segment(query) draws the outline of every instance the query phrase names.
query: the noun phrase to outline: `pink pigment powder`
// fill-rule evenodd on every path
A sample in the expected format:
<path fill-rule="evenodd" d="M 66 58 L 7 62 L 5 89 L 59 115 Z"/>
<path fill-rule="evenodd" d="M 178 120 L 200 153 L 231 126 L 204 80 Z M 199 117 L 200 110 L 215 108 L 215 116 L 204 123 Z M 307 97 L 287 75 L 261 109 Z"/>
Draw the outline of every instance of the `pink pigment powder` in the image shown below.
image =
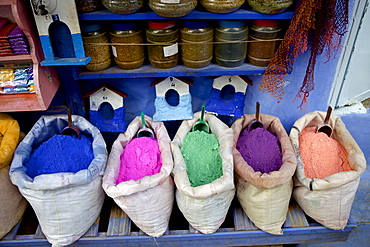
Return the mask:
<path fill-rule="evenodd" d="M 245 161 L 257 172 L 268 173 L 279 170 L 282 165 L 282 155 L 279 141 L 277 136 L 269 131 L 262 128 L 258 128 L 250 130 L 246 127 L 241 133 L 238 140 L 236 147 L 241 154 Z"/>
<path fill-rule="evenodd" d="M 150 137 L 141 137 L 132 139 L 126 146 L 120 158 L 121 161 L 119 174 L 117 179 L 116 184 L 126 181 L 133 180 L 137 180 L 142 178 L 146 176 L 150 176 L 159 173 L 162 166 L 161 155 L 158 144 L 157 139 Z"/>
<path fill-rule="evenodd" d="M 328 136 L 322 132 L 316 132 L 316 127 L 307 127 L 303 129 L 299 137 L 299 149 L 300 155 L 304 164 L 304 168 L 305 174 L 307 178 L 317 178 L 322 179 L 328 176 L 339 172 L 352 170 L 348 162 L 348 154 L 344 147 L 336 140 Z"/>

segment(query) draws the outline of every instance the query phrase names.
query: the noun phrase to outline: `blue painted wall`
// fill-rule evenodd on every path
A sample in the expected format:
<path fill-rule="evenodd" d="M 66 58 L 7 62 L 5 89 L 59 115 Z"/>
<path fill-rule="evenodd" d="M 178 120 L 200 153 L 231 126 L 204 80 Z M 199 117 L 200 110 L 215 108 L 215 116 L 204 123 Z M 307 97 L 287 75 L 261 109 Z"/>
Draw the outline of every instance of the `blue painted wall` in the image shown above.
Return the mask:
<path fill-rule="evenodd" d="M 308 59 L 310 54 L 306 52 L 299 57 L 296 62 L 293 69 L 293 73 L 286 77 L 287 84 L 285 88 L 286 93 L 281 103 L 277 103 L 278 99 L 259 90 L 259 86 L 262 78 L 260 75 L 253 76 L 249 76 L 253 82 L 253 86 L 248 85 L 246 94 L 244 112 L 246 114 L 254 114 L 256 101 L 261 102 L 261 112 L 278 117 L 282 122 L 288 132 L 296 120 L 308 112 L 319 110 L 326 111 L 328 106 L 327 103 L 336 69 L 337 60 L 333 60 L 326 62 L 327 58 L 323 57 L 319 57 L 316 67 L 315 80 L 315 89 L 309 97 L 309 104 L 305 112 L 300 111 L 299 106 L 301 103 L 300 99 L 293 101 L 301 86 L 305 73 Z M 85 94 L 106 81 L 129 95 L 125 98 L 126 116 L 126 122 L 130 123 L 135 116 L 139 116 L 141 111 L 152 117 L 154 113 L 155 87 L 150 87 L 150 83 L 158 78 L 139 78 L 135 79 L 122 79 L 100 80 L 81 80 L 80 83 L 82 94 Z M 192 98 L 193 112 L 200 111 L 201 105 L 207 103 L 211 94 L 213 79 L 206 77 L 193 77 L 189 78 L 195 83 L 189 87 Z M 235 118 L 228 118 L 220 116 L 223 121 L 229 125 L 233 122 Z"/>

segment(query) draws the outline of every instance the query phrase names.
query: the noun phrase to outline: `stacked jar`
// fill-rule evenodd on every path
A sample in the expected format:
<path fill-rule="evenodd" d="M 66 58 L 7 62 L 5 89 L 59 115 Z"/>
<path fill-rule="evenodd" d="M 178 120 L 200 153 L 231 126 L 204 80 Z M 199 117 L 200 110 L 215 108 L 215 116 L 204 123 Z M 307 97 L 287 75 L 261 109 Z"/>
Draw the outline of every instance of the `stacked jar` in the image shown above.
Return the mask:
<path fill-rule="evenodd" d="M 266 14 L 274 14 L 284 12 L 289 7 L 293 4 L 293 0 L 248 0 L 248 3 L 254 11 Z"/>
<path fill-rule="evenodd" d="M 85 52 L 86 56 L 91 57 L 91 61 L 86 65 L 86 68 L 91 71 L 98 71 L 103 70 L 107 68 L 111 65 L 111 54 L 109 45 L 109 41 L 107 33 L 105 30 L 103 25 L 99 23 L 81 23 L 82 38 Z"/>
<path fill-rule="evenodd" d="M 215 30 L 215 59 L 218 64 L 225 67 L 236 67 L 242 65 L 245 60 L 247 51 L 248 26 L 246 20 L 220 20 Z"/>
<path fill-rule="evenodd" d="M 96 11 L 100 9 L 101 9 L 101 1 L 99 0 L 75 0 L 75 2 L 78 13 L 84 13 Z"/>
<path fill-rule="evenodd" d="M 158 68 L 163 69 L 172 68 L 178 64 L 178 47 L 179 31 L 175 20 L 164 21 L 158 20 L 156 21 L 148 21 L 148 26 L 146 30 L 146 37 L 148 44 L 148 54 L 149 60 L 152 66 Z"/>
<path fill-rule="evenodd" d="M 266 67 L 274 55 L 279 46 L 281 42 L 282 33 L 282 29 L 278 20 L 254 20 L 252 24 L 249 29 L 249 37 L 248 48 L 248 58 L 250 63 L 254 65 L 259 66 Z"/>
<path fill-rule="evenodd" d="M 143 0 L 102 0 L 102 4 L 110 11 L 117 14 L 129 14 L 137 12 L 139 9 L 143 7 Z"/>
<path fill-rule="evenodd" d="M 233 12 L 237 10 L 244 4 L 245 0 L 200 0 L 200 3 L 207 11 L 215 13 L 229 13 Z"/>
<path fill-rule="evenodd" d="M 209 65 L 212 59 L 213 55 L 213 28 L 208 21 L 184 21 L 181 30 L 181 48 L 182 60 L 185 66 L 192 68 L 201 68 L 205 67 Z"/>
<path fill-rule="evenodd" d="M 149 7 L 157 14 L 161 16 L 168 17 L 181 17 L 187 15 L 195 8 L 197 4 L 197 0 L 149 0 Z"/>
<path fill-rule="evenodd" d="M 110 33 L 110 37 L 112 44 L 112 52 L 117 66 L 123 69 L 134 69 L 138 68 L 143 65 L 145 58 L 144 46 L 139 44 L 144 44 L 144 32 L 137 25 L 137 23 L 131 22 L 118 22 L 112 24 L 112 29 Z M 137 44 L 135 45 L 127 45 L 129 44 Z M 117 43 L 117 45 L 113 44 Z"/>

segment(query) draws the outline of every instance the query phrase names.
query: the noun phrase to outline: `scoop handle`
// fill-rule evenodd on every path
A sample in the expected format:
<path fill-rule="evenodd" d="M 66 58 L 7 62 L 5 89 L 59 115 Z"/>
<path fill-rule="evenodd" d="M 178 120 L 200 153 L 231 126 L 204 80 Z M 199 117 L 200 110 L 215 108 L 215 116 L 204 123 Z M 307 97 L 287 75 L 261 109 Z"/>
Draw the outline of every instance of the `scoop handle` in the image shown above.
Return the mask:
<path fill-rule="evenodd" d="M 327 124 L 330 118 L 332 110 L 332 107 L 329 106 L 327 112 L 324 122 L 326 124 Z"/>
<path fill-rule="evenodd" d="M 260 109 L 260 103 L 258 102 L 256 102 L 256 121 L 260 122 L 259 121 Z"/>
<path fill-rule="evenodd" d="M 70 108 L 67 109 L 68 119 L 68 127 L 71 128 L 72 126 L 72 119 L 71 112 Z"/>
<path fill-rule="evenodd" d="M 145 119 L 144 112 L 141 112 L 141 118 L 142 126 L 145 127 L 146 127 Z"/>
<path fill-rule="evenodd" d="M 201 110 L 201 118 L 200 119 L 202 123 L 204 121 L 204 118 L 205 106 L 203 103 Z"/>

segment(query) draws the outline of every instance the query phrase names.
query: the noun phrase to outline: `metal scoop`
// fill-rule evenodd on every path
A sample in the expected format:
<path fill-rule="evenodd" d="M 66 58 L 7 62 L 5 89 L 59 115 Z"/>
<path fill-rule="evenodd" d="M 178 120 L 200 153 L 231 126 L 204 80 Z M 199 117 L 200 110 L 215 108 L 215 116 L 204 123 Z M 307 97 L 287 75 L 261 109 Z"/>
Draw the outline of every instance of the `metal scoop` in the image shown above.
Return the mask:
<path fill-rule="evenodd" d="M 210 128 L 207 122 L 204 121 L 204 117 L 205 107 L 203 103 L 201 111 L 201 115 L 200 120 L 195 123 L 192 128 L 192 131 L 203 131 L 207 133 L 210 133 Z"/>
<path fill-rule="evenodd" d="M 76 127 L 72 125 L 72 118 L 70 109 L 69 107 L 67 111 L 68 113 L 68 126 L 63 129 L 62 131 L 62 135 L 68 135 L 73 136 L 73 135 L 80 139 L 80 130 Z"/>
<path fill-rule="evenodd" d="M 258 102 L 256 102 L 256 109 L 255 120 L 253 120 L 249 123 L 248 130 L 250 131 L 254 129 L 261 128 L 263 128 L 263 123 L 259 121 L 260 103 Z"/>
<path fill-rule="evenodd" d="M 331 115 L 332 110 L 333 109 L 329 106 L 327 111 L 325 119 L 323 124 L 317 126 L 316 132 L 321 132 L 325 133 L 328 137 L 331 137 L 333 130 L 333 129 L 328 123 L 329 120 Z"/>
<path fill-rule="evenodd" d="M 147 127 L 146 126 L 145 118 L 144 116 L 144 112 L 141 112 L 141 118 L 142 126 L 137 133 L 137 137 L 139 138 L 140 137 L 150 137 L 154 138 L 154 133 L 152 129 Z"/>

